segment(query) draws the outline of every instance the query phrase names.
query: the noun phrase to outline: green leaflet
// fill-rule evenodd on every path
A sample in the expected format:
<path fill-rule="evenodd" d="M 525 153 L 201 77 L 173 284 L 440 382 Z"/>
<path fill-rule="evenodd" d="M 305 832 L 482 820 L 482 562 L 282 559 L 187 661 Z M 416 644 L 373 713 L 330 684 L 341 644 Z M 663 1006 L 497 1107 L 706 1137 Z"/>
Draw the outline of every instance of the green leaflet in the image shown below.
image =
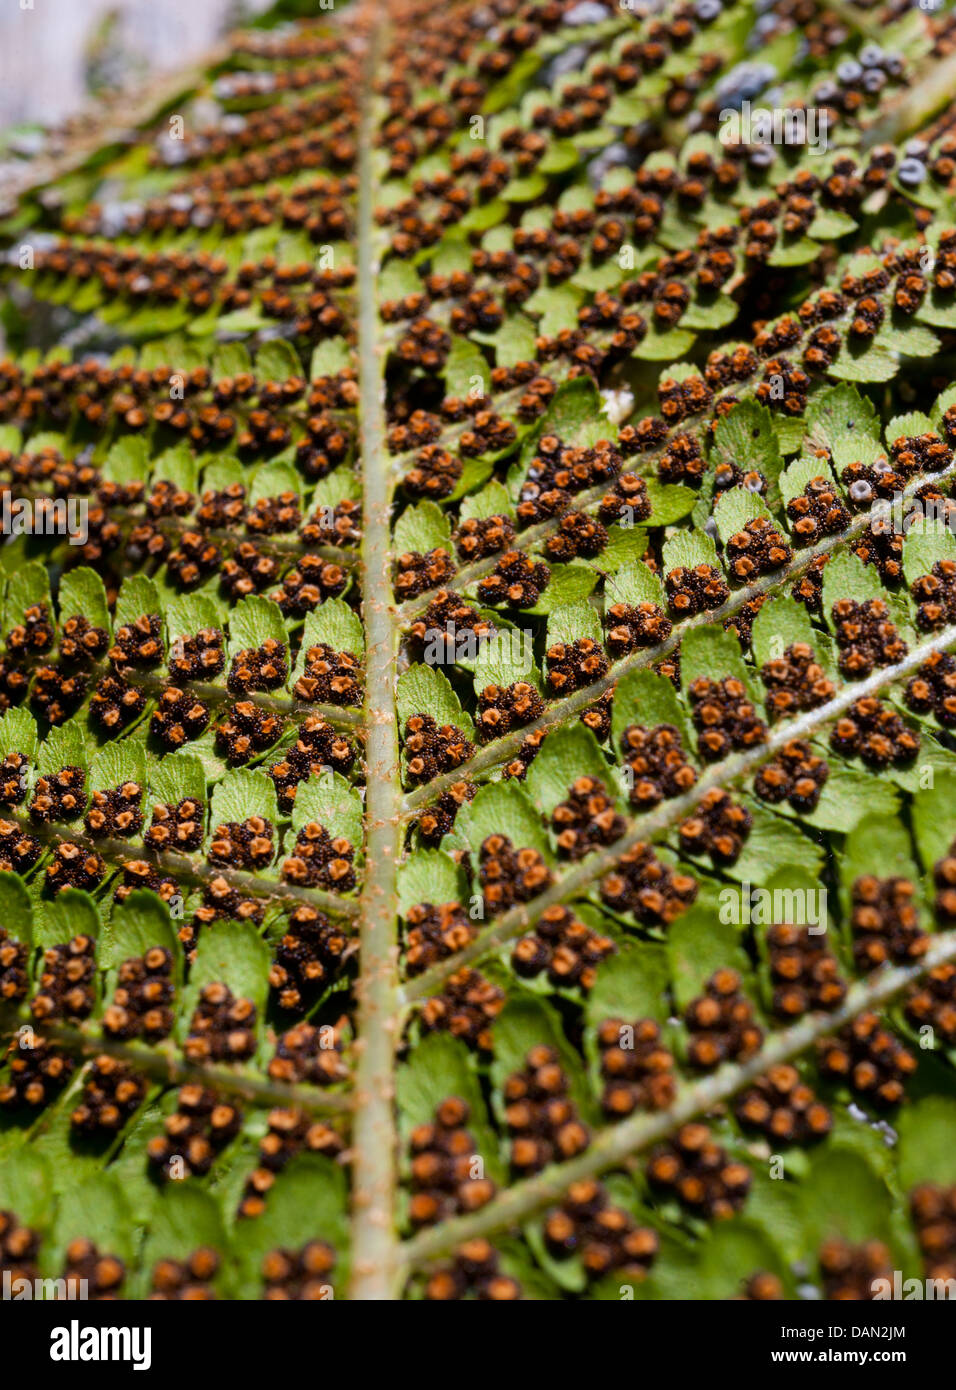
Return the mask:
<path fill-rule="evenodd" d="M 398 902 L 400 916 L 407 916 L 408 908 L 424 902 L 439 904 L 462 901 L 465 895 L 466 881 L 461 868 L 450 855 L 439 851 L 428 850 L 419 852 L 403 864 L 398 876 Z"/>
<path fill-rule="evenodd" d="M 424 553 L 440 546 L 448 547 L 450 535 L 450 526 L 442 510 L 433 503 L 426 501 L 406 509 L 395 526 L 394 540 L 397 551 L 418 551 Z"/>
<path fill-rule="evenodd" d="M 397 685 L 397 705 L 399 721 L 403 725 L 415 714 L 422 713 L 430 715 L 438 724 L 449 724 L 461 728 L 468 736 L 473 730 L 471 719 L 464 711 L 446 676 L 434 667 L 417 665 L 402 674 Z"/>
<path fill-rule="evenodd" d="M 102 926 L 97 956 L 98 965 L 103 969 L 115 968 L 125 960 L 135 956 L 141 956 L 153 946 L 162 946 L 178 958 L 181 954 L 177 935 L 168 907 L 159 901 L 156 895 L 142 890 L 136 890 L 127 897 L 123 903 L 115 905 L 107 922 Z"/>
<path fill-rule="evenodd" d="M 220 824 L 240 822 L 252 816 L 261 816 L 273 822 L 279 819 L 274 782 L 261 771 L 245 768 L 240 768 L 227 772 L 213 790 L 210 811 L 210 825 L 213 829 Z"/>
<path fill-rule="evenodd" d="M 481 788 L 472 801 L 463 807 L 456 822 L 456 829 L 468 840 L 476 856 L 485 839 L 492 835 L 506 835 L 516 849 L 535 848 L 546 857 L 551 857 L 547 835 L 542 824 L 535 796 L 537 789 L 534 785 L 530 794 L 520 784 L 494 783 Z"/>
<path fill-rule="evenodd" d="M 293 806 L 292 827 L 297 831 L 313 820 L 326 828 L 332 837 L 343 836 L 355 846 L 361 845 L 363 808 L 360 794 L 337 772 L 312 777 L 300 787 Z"/>

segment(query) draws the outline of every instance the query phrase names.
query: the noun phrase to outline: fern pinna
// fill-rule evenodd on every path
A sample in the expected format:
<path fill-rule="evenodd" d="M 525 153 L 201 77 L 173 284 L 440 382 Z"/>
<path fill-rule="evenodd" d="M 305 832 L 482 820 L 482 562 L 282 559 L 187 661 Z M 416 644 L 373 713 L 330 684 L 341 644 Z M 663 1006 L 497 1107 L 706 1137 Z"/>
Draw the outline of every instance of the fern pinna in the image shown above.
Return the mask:
<path fill-rule="evenodd" d="M 952 491 L 956 437 L 956 148 L 951 15 L 896 3 L 532 0 L 356 2 L 289 25 L 280 4 L 129 131 L 21 173 L 3 221 L 6 356 L 0 365 L 0 457 L 5 515 L 0 806 L 0 1267 L 14 1279 L 85 1277 L 95 1297 L 510 1300 L 867 1298 L 886 1273 L 948 1279 L 956 1266 L 953 1049 L 956 1039 L 956 548 Z M 801 117 L 801 139 L 743 128 L 763 111 Z"/>

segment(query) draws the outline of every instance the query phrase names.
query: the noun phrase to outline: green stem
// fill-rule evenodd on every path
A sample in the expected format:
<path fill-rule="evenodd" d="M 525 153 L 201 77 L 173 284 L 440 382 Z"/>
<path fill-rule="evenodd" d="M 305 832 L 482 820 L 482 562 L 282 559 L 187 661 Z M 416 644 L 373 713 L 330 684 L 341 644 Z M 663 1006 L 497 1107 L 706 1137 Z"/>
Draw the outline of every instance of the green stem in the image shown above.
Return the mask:
<path fill-rule="evenodd" d="M 37 825 L 25 817 L 9 815 L 28 834 L 48 844 L 73 843 L 98 854 L 109 865 L 121 868 L 130 863 L 146 861 L 162 872 L 201 885 L 222 877 L 229 885 L 247 896 L 307 904 L 336 917 L 356 917 L 359 910 L 358 902 L 317 889 L 264 879 L 255 874 L 210 864 L 200 856 L 155 851 L 141 844 L 134 846 L 122 840 L 110 839 L 98 840 L 68 825 L 53 822 Z"/>
<path fill-rule="evenodd" d="M 919 80 L 908 87 L 862 135 L 862 145 L 864 149 L 885 143 L 897 143 L 908 134 L 920 129 L 953 100 L 953 93 L 956 88 L 956 52 L 943 59 L 932 63 L 919 73 Z"/>
<path fill-rule="evenodd" d="M 276 1106 L 292 1106 L 310 1113 L 343 1113 L 351 1108 L 351 1097 L 345 1092 L 324 1093 L 314 1088 L 275 1082 L 243 1068 L 208 1067 L 192 1064 L 176 1055 L 169 1043 L 147 1049 L 89 1032 L 86 1028 L 78 1028 L 58 1023 L 38 1023 L 33 1025 L 37 1037 L 55 1043 L 65 1051 L 89 1058 L 104 1054 L 128 1063 L 138 1071 L 164 1084 L 175 1085 L 194 1083 L 210 1089 L 243 1098 L 254 1104 Z"/>
<path fill-rule="evenodd" d="M 356 989 L 358 1029 L 353 1128 L 353 1170 L 352 1299 L 386 1300 L 396 1296 L 394 1060 L 397 1022 L 396 876 L 401 844 L 399 752 L 394 679 L 399 631 L 392 599 L 390 541 L 391 492 L 385 439 L 384 364 L 376 290 L 380 250 L 375 230 L 373 200 L 380 172 L 374 154 L 377 123 L 376 77 L 385 46 L 383 17 L 371 12 L 363 85 L 364 97 L 359 138 L 357 262 L 358 266 L 360 423 L 363 471 L 363 550 L 362 603 L 367 635 L 366 693 L 366 869 L 360 917 L 360 974 Z"/>
<path fill-rule="evenodd" d="M 356 708 L 318 703 L 309 703 L 293 698 L 259 692 L 235 694 L 223 686 L 197 681 L 186 681 L 181 684 L 184 690 L 209 703 L 222 704 L 247 700 L 259 708 L 293 717 L 297 722 L 314 714 L 336 727 L 355 728 L 362 723 L 361 712 Z M 164 680 L 159 677 L 147 675 L 138 679 L 124 676 L 130 684 L 150 695 L 159 695 L 176 682 L 172 679 Z"/>

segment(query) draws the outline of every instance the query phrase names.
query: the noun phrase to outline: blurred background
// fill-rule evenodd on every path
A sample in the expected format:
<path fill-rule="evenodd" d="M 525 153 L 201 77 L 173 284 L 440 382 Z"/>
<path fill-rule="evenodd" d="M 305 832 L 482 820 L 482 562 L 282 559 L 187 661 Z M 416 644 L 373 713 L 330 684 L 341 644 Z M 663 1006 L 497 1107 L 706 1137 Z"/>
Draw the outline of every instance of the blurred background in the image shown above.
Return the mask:
<path fill-rule="evenodd" d="M 138 85 L 201 57 L 225 31 L 241 25 L 270 7 L 272 0 L 4 0 L 0 7 L 0 128 L 18 128 L 23 143 L 28 144 L 30 126 L 55 126 L 81 114 L 111 95 L 135 90 Z"/>

